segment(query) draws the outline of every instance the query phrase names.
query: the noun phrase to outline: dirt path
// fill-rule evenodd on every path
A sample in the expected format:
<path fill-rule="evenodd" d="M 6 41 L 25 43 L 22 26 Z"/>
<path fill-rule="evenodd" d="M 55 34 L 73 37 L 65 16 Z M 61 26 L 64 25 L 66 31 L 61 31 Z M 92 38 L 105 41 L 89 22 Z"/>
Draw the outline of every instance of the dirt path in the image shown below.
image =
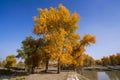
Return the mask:
<path fill-rule="evenodd" d="M 85 77 L 77 73 L 71 72 L 62 72 L 59 74 L 54 73 L 50 74 L 52 73 L 49 73 L 45 74 L 47 73 L 43 74 L 32 74 L 26 77 L 26 80 L 90 80 Z M 72 76 L 73 76 L 75 77 L 75 76 L 78 78 L 68 78 Z M 73 73 L 72 74 L 72 75 L 69 74 Z"/>
<path fill-rule="evenodd" d="M 59 74 L 54 73 L 50 74 L 52 73 L 42 74 L 32 74 L 26 77 L 26 80 L 66 80 L 68 73 L 69 72 L 62 72 Z"/>

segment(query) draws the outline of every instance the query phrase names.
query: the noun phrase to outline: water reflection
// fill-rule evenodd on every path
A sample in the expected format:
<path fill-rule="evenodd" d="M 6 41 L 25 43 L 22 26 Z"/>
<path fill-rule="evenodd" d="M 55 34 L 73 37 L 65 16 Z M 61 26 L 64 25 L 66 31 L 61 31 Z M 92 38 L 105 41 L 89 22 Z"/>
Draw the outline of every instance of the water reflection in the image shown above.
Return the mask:
<path fill-rule="evenodd" d="M 87 71 L 85 70 L 83 75 L 91 80 L 120 80 L 120 72 L 116 71 L 107 71 L 103 72 L 91 71 Z"/>
<path fill-rule="evenodd" d="M 97 77 L 98 75 L 98 80 L 109 80 L 109 76 L 105 73 L 107 72 L 98 72 L 98 73 Z"/>

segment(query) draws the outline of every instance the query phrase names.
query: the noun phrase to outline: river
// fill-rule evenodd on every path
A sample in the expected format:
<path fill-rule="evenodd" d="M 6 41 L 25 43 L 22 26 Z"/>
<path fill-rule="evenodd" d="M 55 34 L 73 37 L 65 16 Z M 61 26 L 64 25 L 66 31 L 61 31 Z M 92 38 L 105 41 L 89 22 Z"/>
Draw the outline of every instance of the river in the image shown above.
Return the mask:
<path fill-rule="evenodd" d="M 120 80 L 120 71 L 91 71 L 85 70 L 83 73 L 83 75 L 91 80 Z"/>

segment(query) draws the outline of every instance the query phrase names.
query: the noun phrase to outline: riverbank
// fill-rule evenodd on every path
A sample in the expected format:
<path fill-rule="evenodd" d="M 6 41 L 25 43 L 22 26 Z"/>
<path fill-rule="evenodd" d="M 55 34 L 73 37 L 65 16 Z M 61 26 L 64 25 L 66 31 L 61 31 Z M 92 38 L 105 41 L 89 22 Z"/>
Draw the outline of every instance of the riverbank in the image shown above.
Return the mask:
<path fill-rule="evenodd" d="M 120 66 L 95 66 L 93 67 L 84 67 L 85 70 L 91 70 L 104 71 L 120 71 Z"/>

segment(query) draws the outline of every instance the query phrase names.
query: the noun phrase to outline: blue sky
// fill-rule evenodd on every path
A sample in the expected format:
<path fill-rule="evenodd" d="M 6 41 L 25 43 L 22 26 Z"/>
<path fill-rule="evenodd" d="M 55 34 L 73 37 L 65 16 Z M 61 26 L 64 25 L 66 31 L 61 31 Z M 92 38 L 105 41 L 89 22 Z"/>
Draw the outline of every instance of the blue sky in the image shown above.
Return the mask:
<path fill-rule="evenodd" d="M 102 56 L 106 56 L 120 52 L 120 8 L 120 4 L 119 6 L 120 0 L 0 0 L 0 58 L 4 59 L 7 55 L 14 54 L 16 55 L 17 54 L 16 50 L 21 47 L 21 41 L 25 39 L 26 36 L 30 35 L 35 36 L 32 32 L 34 26 L 33 17 L 33 16 L 37 16 L 38 14 L 37 8 L 48 8 L 52 6 L 53 7 L 57 7 L 60 3 L 67 7 L 71 12 L 76 12 L 80 15 L 81 19 L 79 23 L 80 28 L 77 30 L 77 34 L 78 33 L 82 36 L 88 33 L 89 33 L 96 36 L 97 37 L 97 41 L 95 45 L 92 45 L 87 48 L 87 52 L 86 53 L 90 55 L 94 58 L 96 59 L 100 59 Z"/>

